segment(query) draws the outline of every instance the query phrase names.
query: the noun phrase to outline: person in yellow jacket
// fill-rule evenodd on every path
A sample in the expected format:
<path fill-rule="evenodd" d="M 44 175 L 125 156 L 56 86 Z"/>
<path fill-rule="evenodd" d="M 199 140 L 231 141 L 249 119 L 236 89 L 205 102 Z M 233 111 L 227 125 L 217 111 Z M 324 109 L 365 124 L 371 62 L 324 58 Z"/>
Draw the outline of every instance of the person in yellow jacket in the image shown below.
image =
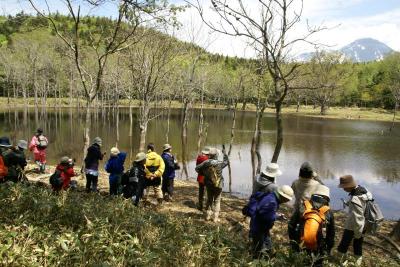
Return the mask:
<path fill-rule="evenodd" d="M 163 160 L 161 156 L 154 151 L 155 147 L 153 143 L 149 143 L 147 147 L 146 164 L 146 170 L 145 168 L 146 176 L 146 189 L 152 187 L 154 191 L 156 198 L 161 205 L 163 198 L 163 196 L 161 188 L 162 178 L 165 169 L 165 165 Z"/>

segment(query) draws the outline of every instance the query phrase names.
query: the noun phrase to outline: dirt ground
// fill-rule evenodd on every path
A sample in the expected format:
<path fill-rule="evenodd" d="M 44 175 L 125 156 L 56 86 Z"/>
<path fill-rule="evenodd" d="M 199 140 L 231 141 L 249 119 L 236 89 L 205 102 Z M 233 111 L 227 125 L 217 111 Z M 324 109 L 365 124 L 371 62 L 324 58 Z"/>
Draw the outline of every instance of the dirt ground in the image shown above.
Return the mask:
<path fill-rule="evenodd" d="M 183 218 L 191 217 L 194 220 L 199 223 L 221 224 L 226 226 L 235 233 L 242 235 L 244 240 L 248 238 L 249 220 L 242 215 L 241 211 L 247 200 L 232 196 L 224 192 L 221 204 L 220 223 L 206 222 L 202 213 L 196 207 L 197 201 L 198 187 L 196 181 L 190 181 L 176 180 L 174 197 L 172 202 L 165 202 L 161 207 L 157 207 L 156 200 L 152 198 L 150 192 L 149 202 L 144 208 L 156 209 L 160 212 L 167 213 Z M 364 254 L 364 266 L 377 266 L 376 261 L 379 260 L 379 266 L 400 266 L 400 252 L 394 246 L 400 247 L 400 243 L 389 240 L 390 233 L 396 223 L 393 221 L 384 221 L 381 226 L 377 235 L 373 236 L 369 235 L 365 237 Z M 279 244 L 279 247 L 287 249 L 289 246 L 289 241 L 287 235 L 287 220 L 282 221 L 277 221 L 274 226 L 272 232 L 274 243 Z M 38 174 L 34 171 L 35 165 L 29 165 L 26 172 L 30 182 L 48 183 L 49 177 L 54 171 L 54 167 L 50 166 L 46 171 L 46 174 Z M 339 242 L 342 234 L 345 215 L 343 212 L 335 212 L 336 234 L 336 246 Z M 99 190 L 102 195 L 108 195 L 108 174 L 101 172 L 99 178 Z M 84 191 L 85 181 L 84 176 L 80 175 L 74 178 L 78 183 L 78 190 Z M 289 218 L 292 210 L 288 205 L 282 205 L 279 210 L 284 214 L 286 218 Z M 76 168 L 76 172 L 79 173 L 79 168 Z"/>

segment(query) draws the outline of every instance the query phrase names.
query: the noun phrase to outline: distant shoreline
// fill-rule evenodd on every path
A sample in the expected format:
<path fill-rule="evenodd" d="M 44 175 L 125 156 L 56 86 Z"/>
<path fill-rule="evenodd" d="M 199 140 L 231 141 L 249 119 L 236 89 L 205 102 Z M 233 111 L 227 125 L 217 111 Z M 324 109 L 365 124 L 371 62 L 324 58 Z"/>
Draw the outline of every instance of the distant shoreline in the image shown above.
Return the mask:
<path fill-rule="evenodd" d="M 296 106 L 284 106 L 281 112 L 286 115 L 291 115 L 317 118 L 355 120 L 369 121 L 392 122 L 393 120 L 393 111 L 380 108 L 369 108 L 347 107 L 332 107 L 328 109 L 326 115 L 321 115 L 319 106 L 314 109 L 311 105 L 306 106 L 302 105 L 297 113 L 296 110 Z M 83 100 L 78 101 L 74 98 L 71 106 L 70 99 L 64 98 L 57 100 L 53 98 L 48 98 L 46 102 L 46 108 L 72 108 L 85 107 L 85 101 Z M 6 97 L 0 97 L 0 109 L 7 110 L 17 108 L 24 108 L 26 106 L 22 98 L 15 99 L 11 97 L 9 104 Z M 207 103 L 202 106 L 206 110 L 228 110 L 225 105 L 216 105 Z M 119 101 L 119 108 L 129 108 L 129 101 L 124 99 Z M 177 109 L 182 108 L 182 104 L 177 101 L 172 101 L 171 106 L 172 109 Z M 256 107 L 252 104 L 247 104 L 245 111 L 254 112 Z M 27 108 L 34 108 L 35 106 L 33 98 L 29 98 Z M 201 109 L 201 104 L 196 102 L 192 107 L 192 109 Z M 136 109 L 139 105 L 137 100 L 132 101 L 132 107 Z M 265 113 L 275 113 L 274 109 L 270 108 L 266 108 Z M 238 111 L 242 111 L 242 105 L 240 102 L 237 109 Z M 400 122 L 400 115 L 395 118 L 396 123 Z M 39 103 L 38 108 L 42 109 L 43 107 L 39 98 Z M 161 104 L 158 108 L 165 108 Z M 109 105 L 105 107 L 113 107 Z M 164 105 L 169 103 L 164 102 Z"/>

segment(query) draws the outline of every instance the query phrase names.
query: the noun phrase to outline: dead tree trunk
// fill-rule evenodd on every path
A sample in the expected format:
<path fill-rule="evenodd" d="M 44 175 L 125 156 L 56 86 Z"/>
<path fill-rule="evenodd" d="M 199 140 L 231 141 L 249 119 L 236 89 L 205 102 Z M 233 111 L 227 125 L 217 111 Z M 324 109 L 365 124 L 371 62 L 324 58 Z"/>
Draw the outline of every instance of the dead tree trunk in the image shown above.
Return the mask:
<path fill-rule="evenodd" d="M 283 142 L 283 130 L 281 108 L 282 103 L 281 101 L 277 101 L 275 105 L 276 113 L 275 111 L 276 123 L 277 131 L 276 144 L 273 156 L 271 162 L 273 163 L 277 163 L 282 146 Z"/>
<path fill-rule="evenodd" d="M 182 144 L 182 166 L 181 179 L 183 176 L 184 173 L 185 175 L 187 180 L 189 178 L 187 164 L 187 133 L 188 119 L 189 101 L 188 99 L 184 99 L 183 108 L 182 128 L 181 134 Z"/>
<path fill-rule="evenodd" d="M 236 116 L 238 101 L 236 98 L 235 104 L 233 109 L 232 118 L 231 136 L 229 148 L 228 153 L 228 158 L 231 154 L 232 148 L 234 140 L 234 136 L 236 125 Z M 232 191 L 232 172 L 230 162 L 228 165 L 229 180 L 229 184 L 228 184 L 230 194 Z"/>
<path fill-rule="evenodd" d="M 166 143 L 169 143 L 169 138 L 170 126 L 170 122 L 171 110 L 172 100 L 170 96 L 169 95 L 169 100 L 167 114 L 167 128 L 165 137 L 166 141 Z"/>
<path fill-rule="evenodd" d="M 204 105 L 204 82 L 202 86 L 201 97 L 201 101 L 200 114 L 199 123 L 198 136 L 197 149 L 197 153 L 200 154 L 203 140 L 204 138 L 204 133 L 203 135 L 204 129 L 203 131 L 204 119 L 203 111 Z"/>
<path fill-rule="evenodd" d="M 392 124 L 389 130 L 392 131 L 394 128 L 395 124 L 396 114 L 398 107 L 398 101 L 396 101 L 395 104 L 393 117 L 392 122 Z"/>

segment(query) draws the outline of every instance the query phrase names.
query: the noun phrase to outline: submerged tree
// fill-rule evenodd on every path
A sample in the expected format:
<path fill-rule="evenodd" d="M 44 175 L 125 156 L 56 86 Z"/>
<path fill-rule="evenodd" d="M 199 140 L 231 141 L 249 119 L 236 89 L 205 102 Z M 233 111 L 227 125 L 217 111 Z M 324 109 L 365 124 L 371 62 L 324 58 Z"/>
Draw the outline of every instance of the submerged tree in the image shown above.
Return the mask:
<path fill-rule="evenodd" d="M 43 0 L 48 11 L 42 11 L 35 0 L 29 0 L 32 6 L 40 16 L 48 19 L 56 35 L 64 42 L 71 52 L 71 56 L 74 60 L 75 64 L 83 89 L 86 102 L 86 113 L 84 137 L 84 155 L 90 143 L 90 129 L 91 121 L 90 110 L 94 101 L 103 88 L 103 81 L 109 57 L 114 54 L 127 49 L 138 41 L 141 37 L 138 33 L 139 26 L 144 26 L 156 22 L 162 22 L 174 18 L 174 16 L 168 16 L 175 13 L 177 9 L 175 6 L 170 6 L 166 0 L 140 0 L 136 1 L 126 0 L 122 0 L 118 1 L 118 13 L 116 19 L 110 20 L 101 27 L 92 27 L 88 26 L 84 27 L 84 22 L 87 17 L 82 17 L 81 10 L 81 4 L 85 4 L 92 8 L 97 7 L 108 1 L 104 0 L 86 0 L 81 2 L 77 2 L 70 0 L 60 1 L 65 4 L 69 14 L 73 22 L 70 28 L 58 22 L 51 12 L 48 0 Z M 90 67 L 85 60 L 85 52 L 91 51 L 96 63 Z"/>
<path fill-rule="evenodd" d="M 306 42 L 311 43 L 310 37 L 324 28 L 318 27 L 314 28 L 308 27 L 308 31 L 305 35 L 298 37 L 295 33 L 297 24 L 298 25 L 302 16 L 303 4 L 302 0 L 259 0 L 252 11 L 245 5 L 244 0 L 227 1 L 223 0 L 210 0 L 212 13 L 217 19 L 212 20 L 207 18 L 201 5 L 199 0 L 195 1 L 186 1 L 198 10 L 204 22 L 213 30 L 230 36 L 246 38 L 253 46 L 258 55 L 258 59 L 272 79 L 273 91 L 272 97 L 274 102 L 276 126 L 277 135 L 275 149 L 271 162 L 277 162 L 283 142 L 282 107 L 284 100 L 290 89 L 297 89 L 290 83 L 299 75 L 297 70 L 301 64 L 293 63 L 289 64 L 290 59 L 288 55 L 294 45 L 300 42 Z"/>

